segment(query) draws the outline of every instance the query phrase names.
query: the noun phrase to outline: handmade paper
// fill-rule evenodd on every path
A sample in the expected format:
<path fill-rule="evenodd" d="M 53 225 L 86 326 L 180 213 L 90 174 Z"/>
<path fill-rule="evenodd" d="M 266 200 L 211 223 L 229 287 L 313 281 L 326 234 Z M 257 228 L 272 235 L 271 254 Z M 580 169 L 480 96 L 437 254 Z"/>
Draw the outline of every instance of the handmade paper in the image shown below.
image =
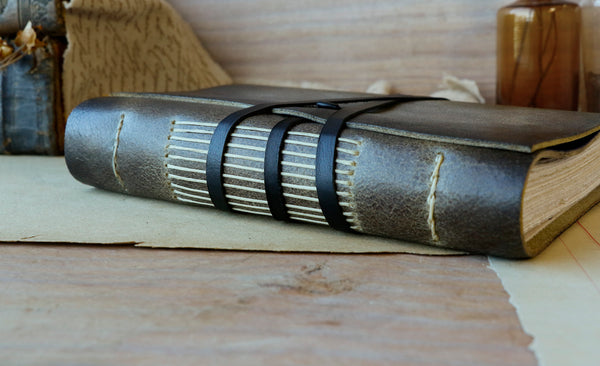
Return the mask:
<path fill-rule="evenodd" d="M 85 185 L 75 180 L 69 173 L 62 157 L 2 156 L 0 160 L 0 170 L 4 172 L 0 182 L 0 214 L 3 219 L 0 224 L 0 242 L 76 243 L 87 244 L 129 244 L 148 247 L 242 250 L 298 252 L 379 253 L 413 253 L 437 255 L 458 253 L 449 250 L 364 235 L 338 232 L 330 228 L 310 224 L 282 223 L 269 218 L 251 215 L 223 212 L 210 208 L 203 208 L 145 198 L 136 197 L 105 191 Z"/>

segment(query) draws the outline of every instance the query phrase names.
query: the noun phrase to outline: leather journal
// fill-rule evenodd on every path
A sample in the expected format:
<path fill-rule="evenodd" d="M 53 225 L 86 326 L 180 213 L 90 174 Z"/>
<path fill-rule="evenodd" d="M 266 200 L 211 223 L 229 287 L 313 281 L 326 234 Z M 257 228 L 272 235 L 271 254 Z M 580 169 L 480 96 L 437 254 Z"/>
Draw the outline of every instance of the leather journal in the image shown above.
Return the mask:
<path fill-rule="evenodd" d="M 392 96 L 245 85 L 231 85 L 178 94 L 123 93 L 87 101 L 75 108 L 68 120 L 65 141 L 65 158 L 71 174 L 83 183 L 112 191 L 241 213 L 267 216 L 282 220 L 330 226 L 335 229 L 387 237 L 460 250 L 514 258 L 534 257 L 600 199 L 600 143 L 596 134 L 600 127 L 600 114 L 481 105 L 401 95 Z"/>

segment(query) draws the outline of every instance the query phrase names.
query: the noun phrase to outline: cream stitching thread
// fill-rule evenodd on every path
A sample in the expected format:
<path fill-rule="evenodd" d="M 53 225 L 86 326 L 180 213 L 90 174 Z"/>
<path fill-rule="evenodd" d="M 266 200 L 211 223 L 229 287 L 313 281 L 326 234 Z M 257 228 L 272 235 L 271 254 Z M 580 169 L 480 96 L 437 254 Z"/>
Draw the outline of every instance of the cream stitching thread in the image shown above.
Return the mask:
<path fill-rule="evenodd" d="M 206 149 L 216 123 L 193 121 L 180 121 L 176 120 L 172 122 L 165 154 L 165 166 L 167 173 L 167 178 L 175 200 L 196 204 L 211 206 L 207 190 L 195 186 L 206 184 L 205 171 L 197 168 L 195 163 L 206 163 L 205 158 L 208 152 Z M 283 154 L 299 158 L 312 159 L 316 157 L 310 148 L 316 148 L 319 134 L 291 131 L 284 144 L 291 146 L 308 147 L 301 152 L 283 149 Z M 336 147 L 337 152 L 347 156 L 352 160 L 336 159 L 336 173 L 348 178 L 336 179 L 336 185 L 352 187 L 354 171 L 359 150 L 351 147 Z M 224 163 L 235 171 L 225 176 L 247 182 L 257 183 L 258 187 L 229 183 L 223 185 L 226 187 L 248 192 L 265 193 L 261 186 L 264 182 L 258 178 L 251 178 L 236 174 L 235 170 L 247 172 L 261 173 L 264 169 L 245 166 L 241 163 Z M 268 208 L 267 201 L 228 195 L 233 210 L 265 215 Z M 307 206 L 292 206 L 286 204 L 292 219 L 327 225 L 326 219 L 322 216 L 320 208 L 314 208 Z M 236 127 L 233 137 L 266 143 L 271 129 L 243 125 Z M 315 191 L 314 176 L 305 174 L 284 172 L 281 175 L 299 179 L 304 179 L 313 184 L 306 185 L 282 183 L 287 189 Z M 258 153 L 266 151 L 261 145 L 247 145 L 241 140 L 235 143 L 227 143 L 229 148 L 238 148 Z M 309 203 L 319 203 L 317 198 L 302 192 L 284 193 L 284 197 L 298 199 Z M 241 153 L 226 153 L 225 157 L 248 161 L 263 162 L 265 158 Z M 340 206 L 344 207 L 346 219 L 355 229 L 361 227 L 356 223 L 350 202 L 340 202 Z M 303 161 L 282 161 L 281 164 L 314 170 L 316 166 Z M 340 137 L 339 141 L 360 147 L 361 142 Z M 351 193 L 338 189 L 337 196 L 346 198 L 351 197 Z M 303 137 L 309 141 L 295 138 L 295 136 Z M 259 205 L 248 205 L 248 203 L 256 203 Z"/>
<path fill-rule="evenodd" d="M 169 183 L 169 188 L 174 199 L 177 199 L 177 195 L 170 177 L 168 163 L 170 159 L 174 159 L 174 155 L 171 155 L 170 149 L 171 145 L 171 139 L 173 134 L 175 130 L 175 125 L 176 121 L 172 119 L 167 140 L 167 144 L 165 148 L 165 162 L 164 164 L 166 172 L 165 175 L 166 178 Z M 187 159 L 189 158 L 179 157 L 176 158 Z"/>
<path fill-rule="evenodd" d="M 120 142 L 120 136 L 124 123 L 125 114 L 122 114 L 118 125 L 115 137 L 113 149 L 112 160 L 112 166 L 114 175 L 118 182 L 121 187 L 127 192 L 127 189 L 122 178 L 119 173 L 119 168 L 117 160 L 117 155 L 118 149 Z"/>
<path fill-rule="evenodd" d="M 440 174 L 440 169 L 442 164 L 444 160 L 444 156 L 442 153 L 438 153 L 436 157 L 434 170 L 430 178 L 431 186 L 429 195 L 427 199 L 428 208 L 429 208 L 428 222 L 431 232 L 432 240 L 437 243 L 440 239 L 437 233 L 436 228 L 435 216 L 434 214 L 436 199 L 436 192 Z"/>

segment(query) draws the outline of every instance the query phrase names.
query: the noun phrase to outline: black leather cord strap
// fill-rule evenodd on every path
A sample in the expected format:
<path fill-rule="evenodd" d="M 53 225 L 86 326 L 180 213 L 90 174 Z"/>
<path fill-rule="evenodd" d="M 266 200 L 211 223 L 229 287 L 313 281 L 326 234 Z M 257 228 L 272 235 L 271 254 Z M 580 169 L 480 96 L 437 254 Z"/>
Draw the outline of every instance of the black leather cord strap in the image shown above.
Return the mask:
<path fill-rule="evenodd" d="M 219 209 L 224 210 L 231 210 L 226 200 L 223 182 L 223 163 L 226 146 L 231 134 L 237 125 L 246 119 L 257 115 L 271 113 L 274 108 L 278 108 L 308 106 L 316 106 L 321 101 L 301 101 L 297 102 L 259 104 L 235 112 L 229 115 L 219 122 L 214 132 L 209 145 L 206 166 L 206 177 L 209 195 L 214 206 Z"/>
<path fill-rule="evenodd" d="M 215 207 L 222 210 L 230 210 L 226 200 L 223 184 L 223 163 L 225 151 L 230 135 L 238 124 L 245 119 L 272 110 L 272 105 L 267 105 L 261 104 L 237 111 L 229 115 L 218 124 L 211 139 L 208 150 L 206 166 L 206 178 L 210 198 Z"/>
<path fill-rule="evenodd" d="M 283 190 L 281 184 L 281 164 L 282 152 L 285 139 L 289 130 L 298 124 L 303 122 L 303 119 L 295 117 L 288 117 L 274 126 L 269 135 L 266 147 L 264 166 L 264 178 L 267 200 L 271 214 L 276 220 L 290 221 L 285 204 L 285 199 L 283 195 Z"/>
<path fill-rule="evenodd" d="M 355 105 L 345 107 L 339 110 L 330 116 L 323 127 L 320 134 L 318 142 L 316 158 L 316 181 L 317 193 L 320 205 L 324 215 L 329 225 L 336 229 L 344 231 L 351 231 L 350 226 L 344 217 L 342 208 L 340 207 L 336 191 L 336 177 L 335 168 L 337 140 L 347 121 L 361 114 L 370 112 L 404 102 L 422 100 L 430 100 L 434 98 L 426 97 L 402 96 L 396 96 L 390 100 L 377 100 Z"/>
<path fill-rule="evenodd" d="M 391 95 L 385 96 L 343 98 L 330 100 L 320 100 L 275 103 L 259 104 L 235 112 L 224 118 L 217 126 L 214 132 L 209 145 L 206 166 L 206 177 L 209 194 L 212 202 L 215 207 L 223 210 L 230 210 L 225 195 L 225 190 L 223 184 L 223 164 L 226 147 L 231 134 L 237 125 L 246 119 L 256 115 L 272 113 L 274 108 L 303 107 L 315 107 L 335 109 L 339 108 L 338 104 L 379 101 L 377 108 L 384 104 L 415 100 L 430 99 L 432 98 L 415 97 L 400 95 Z M 363 104 L 360 113 L 364 113 L 376 107 L 370 107 Z M 329 197 L 323 199 L 328 202 L 333 196 L 328 193 L 324 196 Z M 339 130 L 343 127 L 344 123 L 340 123 Z M 352 118 L 353 115 L 343 120 Z M 337 140 L 338 131 L 335 135 Z M 334 152 L 333 156 L 335 156 L 335 145 Z M 325 139 L 331 143 L 329 139 Z M 336 222 L 339 220 L 332 220 Z"/>

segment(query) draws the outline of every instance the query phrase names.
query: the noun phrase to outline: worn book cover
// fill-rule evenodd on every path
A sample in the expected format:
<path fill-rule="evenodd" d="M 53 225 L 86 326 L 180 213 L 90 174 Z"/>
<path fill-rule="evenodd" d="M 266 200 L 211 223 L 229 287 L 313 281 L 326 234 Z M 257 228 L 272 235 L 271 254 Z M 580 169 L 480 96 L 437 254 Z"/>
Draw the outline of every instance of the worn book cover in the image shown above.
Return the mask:
<path fill-rule="evenodd" d="M 0 120 L 1 124 L 0 135 L 1 142 L 0 153 L 57 155 L 62 153 L 63 147 L 65 123 L 66 119 L 63 112 L 61 73 L 62 67 L 62 55 L 67 42 L 62 38 L 46 38 L 45 45 L 6 68 L 0 72 L 0 103 L 1 113 Z"/>
<path fill-rule="evenodd" d="M 344 230 L 387 237 L 436 246 L 509 257 L 533 257 L 545 248 L 551 241 L 600 199 L 600 147 L 596 134 L 600 127 L 600 117 L 596 114 L 509 107 L 499 107 L 402 96 L 382 96 L 297 89 L 236 85 L 178 94 L 125 94 L 90 100 L 76 108 L 68 121 L 65 151 L 68 168 L 79 181 L 109 190 L 188 204 L 333 227 Z M 338 132 L 331 134 L 331 126 L 337 124 Z"/>

